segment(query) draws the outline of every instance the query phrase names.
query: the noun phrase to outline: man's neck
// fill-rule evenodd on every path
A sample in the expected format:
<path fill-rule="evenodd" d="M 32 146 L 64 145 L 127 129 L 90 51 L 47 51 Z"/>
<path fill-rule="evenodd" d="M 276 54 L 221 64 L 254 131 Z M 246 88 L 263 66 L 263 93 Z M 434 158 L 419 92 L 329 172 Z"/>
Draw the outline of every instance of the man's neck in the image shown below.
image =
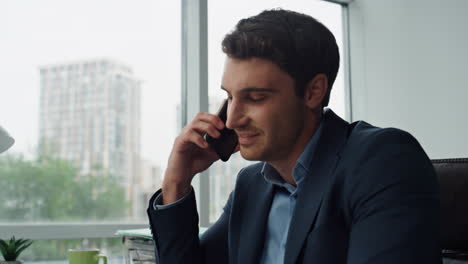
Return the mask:
<path fill-rule="evenodd" d="M 297 186 L 293 175 L 293 171 L 300 156 L 304 151 L 308 143 L 316 133 L 320 125 L 321 119 L 316 122 L 312 122 L 315 124 L 310 124 L 304 128 L 303 132 L 298 138 L 295 145 L 296 146 L 285 159 L 281 160 L 271 161 L 268 162 L 272 167 L 276 169 L 276 170 L 284 181 L 294 186 Z"/>
<path fill-rule="evenodd" d="M 276 169 L 276 170 L 284 181 L 296 187 L 297 186 L 295 180 L 293 176 L 293 169 L 297 160 L 298 156 L 295 160 L 286 161 L 282 162 L 269 162 L 270 165 Z"/>

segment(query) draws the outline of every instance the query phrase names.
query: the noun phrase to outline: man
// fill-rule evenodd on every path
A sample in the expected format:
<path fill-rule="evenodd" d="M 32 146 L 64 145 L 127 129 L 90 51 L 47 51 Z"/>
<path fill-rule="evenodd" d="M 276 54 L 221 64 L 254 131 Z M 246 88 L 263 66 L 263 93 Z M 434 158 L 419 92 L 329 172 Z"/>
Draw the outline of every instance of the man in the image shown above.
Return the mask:
<path fill-rule="evenodd" d="M 347 123 L 325 107 L 328 103 L 331 89 L 338 70 L 339 56 L 335 39 L 327 28 L 309 16 L 285 10 L 270 10 L 240 21 L 233 32 L 224 37 L 222 47 L 227 56 L 222 81 L 222 88 L 228 95 L 228 117 L 225 125 L 216 115 L 201 112 L 183 130 L 174 143 L 161 189 L 150 200 L 148 214 L 156 248 L 157 263 L 289 263 L 351 264 L 378 263 L 441 263 L 438 241 L 437 183 L 432 165 L 421 147 L 411 135 L 401 130 L 376 128 L 364 122 Z M 239 171 L 235 188 L 231 194 L 220 218 L 199 239 L 198 232 L 198 216 L 191 181 L 195 174 L 208 168 L 218 157 L 204 139 L 204 133 L 216 138 L 224 126 L 234 130 L 238 136 L 240 153 L 244 159 L 261 161 Z"/>

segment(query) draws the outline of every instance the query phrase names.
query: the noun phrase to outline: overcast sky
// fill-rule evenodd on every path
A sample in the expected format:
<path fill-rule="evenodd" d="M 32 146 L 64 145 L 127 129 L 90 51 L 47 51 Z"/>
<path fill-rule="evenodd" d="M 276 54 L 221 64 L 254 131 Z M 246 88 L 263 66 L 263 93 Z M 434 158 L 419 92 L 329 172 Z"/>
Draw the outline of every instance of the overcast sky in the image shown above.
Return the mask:
<path fill-rule="evenodd" d="M 63 0 L 1 0 L 0 6 L 0 123 L 17 141 L 10 151 L 24 153 L 29 155 L 35 151 L 38 137 L 39 95 L 39 66 L 47 64 L 106 57 L 121 61 L 132 67 L 136 76 L 144 81 L 142 88 L 142 157 L 164 168 L 173 140 L 176 135 L 176 107 L 180 100 L 180 39 L 181 13 L 179 0 L 128 0 L 124 1 L 94 0 L 67 1 Z M 338 5 L 315 0 L 285 0 L 281 1 L 265 0 L 258 1 L 246 0 L 228 1 L 227 0 L 208 1 L 209 80 L 210 96 L 222 97 L 224 93 L 219 89 L 224 58 L 220 50 L 220 43 L 223 36 L 232 29 L 239 19 L 256 14 L 265 9 L 280 7 L 312 15 L 332 30 L 338 42 L 342 43 L 341 18 L 341 9 Z M 338 82 L 332 95 L 332 106 L 340 116 L 344 113 L 342 83 Z"/>

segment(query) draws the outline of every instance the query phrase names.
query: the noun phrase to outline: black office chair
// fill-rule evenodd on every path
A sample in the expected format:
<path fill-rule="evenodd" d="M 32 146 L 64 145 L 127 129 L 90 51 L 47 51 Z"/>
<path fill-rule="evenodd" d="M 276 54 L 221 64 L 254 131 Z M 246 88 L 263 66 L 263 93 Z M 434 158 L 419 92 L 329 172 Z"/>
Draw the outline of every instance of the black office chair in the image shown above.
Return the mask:
<path fill-rule="evenodd" d="M 440 190 L 441 214 L 441 227 L 440 231 L 441 239 L 442 255 L 444 259 L 444 264 L 468 263 L 468 158 L 456 158 L 454 159 L 438 159 L 432 160 L 432 162 L 439 180 Z"/>

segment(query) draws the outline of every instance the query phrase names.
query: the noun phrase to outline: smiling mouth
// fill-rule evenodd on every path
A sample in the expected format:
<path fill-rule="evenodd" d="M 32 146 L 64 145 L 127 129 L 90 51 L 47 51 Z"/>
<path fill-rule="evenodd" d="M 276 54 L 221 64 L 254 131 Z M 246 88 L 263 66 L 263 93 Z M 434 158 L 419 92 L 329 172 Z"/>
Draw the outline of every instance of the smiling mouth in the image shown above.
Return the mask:
<path fill-rule="evenodd" d="M 257 138 L 259 134 L 238 134 L 238 140 L 240 145 L 249 145 L 254 143 Z"/>

